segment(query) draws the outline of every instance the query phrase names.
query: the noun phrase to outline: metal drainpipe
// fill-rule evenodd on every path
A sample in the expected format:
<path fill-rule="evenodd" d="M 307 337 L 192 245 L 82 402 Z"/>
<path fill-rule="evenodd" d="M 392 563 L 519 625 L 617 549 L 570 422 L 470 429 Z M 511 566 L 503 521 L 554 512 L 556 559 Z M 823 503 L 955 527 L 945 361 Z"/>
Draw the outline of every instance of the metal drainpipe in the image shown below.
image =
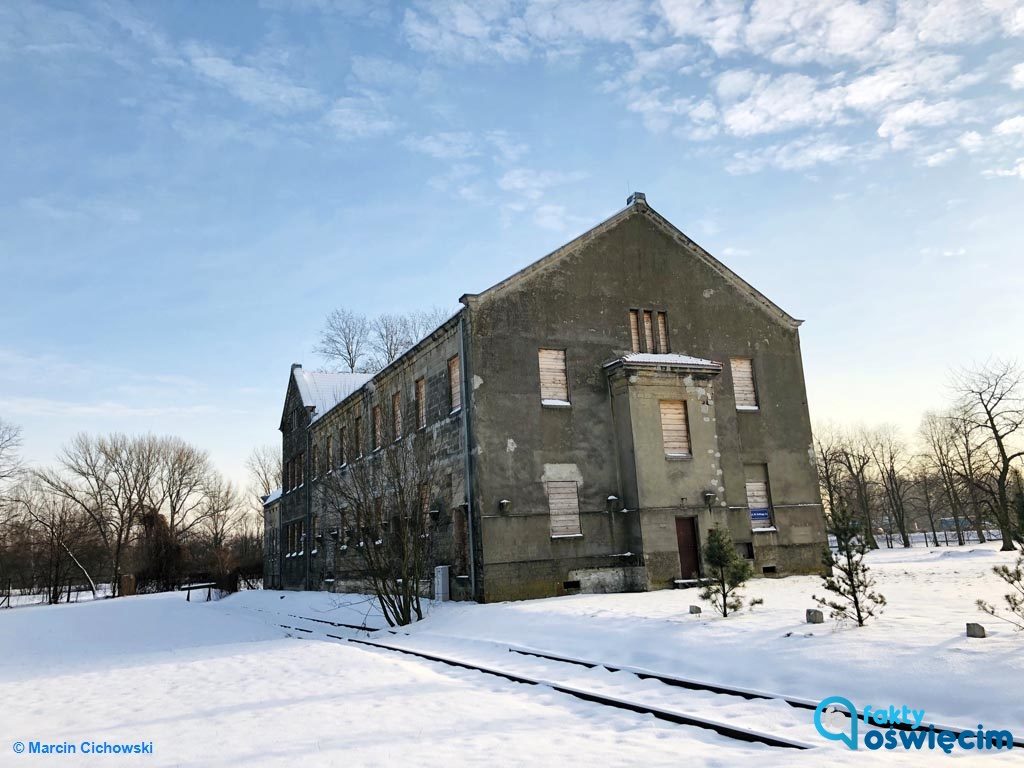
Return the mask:
<path fill-rule="evenodd" d="M 471 593 L 473 601 L 477 601 L 477 589 L 474 524 L 474 501 L 473 464 L 471 455 L 469 413 L 472 394 L 466 325 L 468 306 L 460 313 L 459 326 L 460 372 L 462 379 L 462 433 L 464 449 L 463 453 L 467 511 L 466 511 L 469 549 Z"/>
<path fill-rule="evenodd" d="M 302 545 L 304 553 L 305 569 L 303 585 L 303 589 L 309 591 L 311 556 L 311 545 L 310 547 L 312 492 L 311 457 L 312 435 L 312 412 L 308 411 L 309 421 L 306 426 L 306 449 L 304 457 L 304 488 L 305 522 Z"/>

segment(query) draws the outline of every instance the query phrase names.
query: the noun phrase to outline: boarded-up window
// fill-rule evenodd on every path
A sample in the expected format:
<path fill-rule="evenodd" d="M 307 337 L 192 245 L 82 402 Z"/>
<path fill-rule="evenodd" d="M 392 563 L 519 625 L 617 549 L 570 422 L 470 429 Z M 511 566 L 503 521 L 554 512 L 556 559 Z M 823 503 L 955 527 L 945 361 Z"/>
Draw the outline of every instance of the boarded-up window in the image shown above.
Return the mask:
<path fill-rule="evenodd" d="M 417 429 L 421 429 L 425 428 L 427 423 L 426 414 L 425 380 L 421 378 L 415 381 L 415 395 L 416 411 Z"/>
<path fill-rule="evenodd" d="M 312 475 L 314 479 L 318 477 L 320 473 L 319 460 L 319 446 L 314 442 L 311 448 Z"/>
<path fill-rule="evenodd" d="M 448 360 L 449 385 L 450 393 L 450 406 L 452 413 L 462 407 L 462 403 L 461 382 L 459 356 L 457 355 Z"/>
<path fill-rule="evenodd" d="M 363 456 L 363 447 L 364 443 L 363 438 L 362 417 L 356 417 L 354 421 L 354 431 L 355 445 L 354 452 L 357 458 Z"/>
<path fill-rule="evenodd" d="M 646 309 L 643 313 L 643 327 L 645 347 L 644 351 L 651 353 L 655 351 L 654 334 L 654 327 L 653 312 Z"/>
<path fill-rule="evenodd" d="M 419 500 L 420 524 L 421 528 L 425 529 L 429 513 L 429 485 L 426 483 L 419 483 Z"/>
<path fill-rule="evenodd" d="M 684 401 L 661 401 L 660 405 L 664 452 L 667 457 L 682 457 L 691 455 L 691 450 L 687 418 L 686 405 Z"/>
<path fill-rule="evenodd" d="M 333 435 L 328 435 L 326 439 L 325 471 L 330 472 L 334 467 L 334 448 Z"/>
<path fill-rule="evenodd" d="M 639 314 L 639 310 L 630 310 L 629 314 L 631 341 L 632 352 L 641 352 L 639 325 L 640 323 Z"/>
<path fill-rule="evenodd" d="M 747 502 L 750 513 L 752 529 L 772 527 L 771 508 L 768 483 L 762 480 L 747 480 L 746 485 Z"/>
<path fill-rule="evenodd" d="M 748 358 L 731 358 L 730 360 L 736 405 L 737 409 L 744 410 L 754 410 L 758 409 L 758 403 L 752 364 L 752 360 Z"/>
<path fill-rule="evenodd" d="M 372 406 L 372 417 L 373 425 L 372 438 L 373 442 L 372 447 L 375 450 L 381 447 L 383 441 L 381 409 L 379 405 Z"/>
<path fill-rule="evenodd" d="M 399 440 L 402 436 L 402 424 L 401 401 L 400 393 L 394 392 L 391 399 L 392 417 L 392 427 L 395 441 Z"/>
<path fill-rule="evenodd" d="M 667 324 L 667 317 L 665 312 L 657 312 L 657 352 L 663 354 L 667 354 L 669 350 Z"/>
<path fill-rule="evenodd" d="M 338 457 L 339 466 L 345 466 L 347 463 L 347 440 L 348 436 L 346 427 L 341 427 L 339 434 Z"/>
<path fill-rule="evenodd" d="M 568 404 L 569 400 L 568 396 L 566 362 L 566 355 L 564 350 L 540 349 L 538 353 L 541 396 L 543 404 L 556 405 Z"/>
<path fill-rule="evenodd" d="M 546 483 L 546 489 L 548 497 L 550 517 L 551 535 L 553 537 L 581 535 L 579 512 L 578 490 L 576 481 L 551 481 Z"/>

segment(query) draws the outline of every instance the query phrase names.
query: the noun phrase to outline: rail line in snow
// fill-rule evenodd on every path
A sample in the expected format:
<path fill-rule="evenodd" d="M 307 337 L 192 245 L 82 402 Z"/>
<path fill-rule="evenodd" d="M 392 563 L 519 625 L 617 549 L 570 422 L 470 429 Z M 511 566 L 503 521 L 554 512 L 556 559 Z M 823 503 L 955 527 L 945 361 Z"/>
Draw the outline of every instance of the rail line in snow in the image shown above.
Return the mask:
<path fill-rule="evenodd" d="M 589 668 L 603 668 L 611 672 L 625 672 L 642 679 L 654 679 L 671 686 L 737 696 L 749 699 L 777 700 L 782 701 L 795 708 L 813 711 L 817 709 L 818 703 L 811 700 L 749 689 L 738 688 L 666 675 L 639 668 L 581 659 L 523 647 L 509 646 L 509 652 Z M 950 731 L 958 735 L 962 732 L 972 732 L 973 729 L 934 723 L 934 729 Z M 885 730 L 891 728 L 902 731 L 915 731 L 912 726 L 903 722 L 884 726 L 870 726 Z M 1024 739 L 1014 738 L 1013 743 L 1014 747 L 1024 747 Z"/>
<path fill-rule="evenodd" d="M 768 744 L 767 738 L 779 742 L 770 746 L 787 746 L 798 749 L 813 748 L 809 745 L 695 716 L 629 701 L 554 682 L 434 654 L 423 651 L 323 632 L 330 639 L 371 646 L 415 656 L 452 666 L 475 670 L 524 684 L 545 686 L 578 698 L 622 709 L 651 714 L 661 720 L 708 728 L 731 738 Z M 788 695 L 738 687 L 674 676 L 636 667 L 568 656 L 532 648 L 506 645 L 509 653 L 592 669 L 601 668 L 611 672 L 623 672 L 644 680 L 655 680 L 672 687 L 742 698 L 748 700 L 780 701 L 794 708 L 813 712 L 819 704 L 815 701 Z M 384 630 L 363 625 L 347 624 L 291 614 L 277 614 L 291 618 L 370 633 Z M 958 735 L 973 729 L 934 723 L 934 729 L 950 731 Z M 889 726 L 869 726 L 883 731 L 890 727 L 902 731 L 914 731 L 910 724 L 900 723 Z M 312 635 L 313 630 L 280 624 L 284 628 Z M 1013 745 L 1018 748 L 1024 747 L 1024 738 L 1014 738 Z"/>
<path fill-rule="evenodd" d="M 811 749 L 811 745 L 702 717 L 673 710 L 669 710 L 562 684 L 435 654 L 363 639 L 348 638 L 348 642 L 369 647 L 405 654 L 454 667 L 475 671 L 523 684 L 544 687 L 586 701 L 613 708 L 651 715 L 657 719 L 681 725 L 693 726 L 711 730 L 726 737 L 750 743 L 760 743 L 772 747 L 802 750 Z"/>

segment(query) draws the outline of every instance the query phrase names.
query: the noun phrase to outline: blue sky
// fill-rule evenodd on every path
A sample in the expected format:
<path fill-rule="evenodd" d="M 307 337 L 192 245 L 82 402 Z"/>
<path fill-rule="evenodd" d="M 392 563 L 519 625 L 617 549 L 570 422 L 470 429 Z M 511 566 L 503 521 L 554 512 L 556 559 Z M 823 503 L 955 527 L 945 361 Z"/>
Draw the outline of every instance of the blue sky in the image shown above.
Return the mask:
<path fill-rule="evenodd" d="M 75 431 L 171 432 L 207 448 L 221 467 L 236 478 L 252 445 L 274 441 L 290 362 L 319 363 L 311 351 L 324 315 L 337 305 L 371 313 L 456 304 L 460 294 L 483 289 L 613 213 L 636 188 L 654 207 L 792 314 L 807 321 L 801 331 L 812 418 L 894 423 L 911 436 L 923 409 L 943 404 L 948 368 L 994 355 L 1021 357 L 1024 283 L 1024 3 L 1012 0 L 700 2 L 696 0 L 399 4 L 324 0 L 201 3 L 23 2 L 0 4 L 0 417 L 23 426 L 27 458 L 46 463 Z"/>

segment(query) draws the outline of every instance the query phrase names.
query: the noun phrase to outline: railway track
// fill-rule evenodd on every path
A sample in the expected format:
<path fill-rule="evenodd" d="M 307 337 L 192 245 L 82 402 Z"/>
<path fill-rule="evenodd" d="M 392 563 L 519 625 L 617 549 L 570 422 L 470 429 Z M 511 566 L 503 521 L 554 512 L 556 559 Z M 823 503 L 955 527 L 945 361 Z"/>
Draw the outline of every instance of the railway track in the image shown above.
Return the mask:
<path fill-rule="evenodd" d="M 772 747 L 805 750 L 815 746 L 798 740 L 728 723 L 678 710 L 640 702 L 605 692 L 595 691 L 491 664 L 456 658 L 443 654 L 367 639 L 330 633 L 323 629 L 298 626 L 280 623 L 280 627 L 310 635 L 320 634 L 329 639 L 411 656 L 452 667 L 475 671 L 525 685 L 541 686 L 575 698 L 613 708 L 651 715 L 657 719 L 675 724 L 706 728 L 726 737 L 750 743 L 761 743 Z M 724 685 L 664 674 L 640 668 L 572 657 L 532 648 L 503 646 L 510 654 L 538 659 L 548 662 L 591 669 L 602 669 L 612 673 L 625 673 L 640 680 L 653 680 L 670 687 L 754 701 L 781 702 L 795 709 L 814 712 L 818 703 L 808 699 L 769 692 Z M 384 631 L 364 625 L 347 624 L 291 614 L 276 614 L 291 619 L 366 633 Z M 935 723 L 936 730 L 947 730 L 956 733 L 973 730 Z M 904 731 L 914 730 L 909 726 L 901 723 L 891 727 Z M 1014 747 L 1024 747 L 1024 739 L 1014 738 Z"/>
<path fill-rule="evenodd" d="M 607 707 L 651 715 L 657 719 L 680 725 L 693 726 L 710 730 L 732 739 L 750 743 L 760 743 L 771 747 L 804 750 L 812 748 L 810 744 L 770 734 L 675 710 L 671 710 L 577 687 L 445 656 L 369 640 L 349 638 L 350 643 L 409 655 L 450 666 L 479 672 L 522 684 L 545 687 L 560 693 Z"/>

